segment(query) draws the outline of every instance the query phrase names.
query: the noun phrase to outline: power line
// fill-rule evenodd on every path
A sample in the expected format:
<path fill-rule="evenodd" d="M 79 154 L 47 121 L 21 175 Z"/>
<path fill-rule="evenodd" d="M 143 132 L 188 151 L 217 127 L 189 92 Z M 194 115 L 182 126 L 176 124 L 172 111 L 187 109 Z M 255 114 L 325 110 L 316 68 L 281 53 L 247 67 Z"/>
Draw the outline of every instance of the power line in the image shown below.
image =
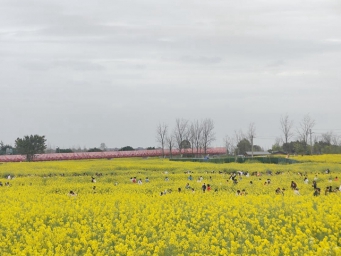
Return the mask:
<path fill-rule="evenodd" d="M 337 130 L 341 130 L 341 128 L 338 128 L 334 129 L 312 129 L 315 130 L 326 130 L 330 131 Z"/>

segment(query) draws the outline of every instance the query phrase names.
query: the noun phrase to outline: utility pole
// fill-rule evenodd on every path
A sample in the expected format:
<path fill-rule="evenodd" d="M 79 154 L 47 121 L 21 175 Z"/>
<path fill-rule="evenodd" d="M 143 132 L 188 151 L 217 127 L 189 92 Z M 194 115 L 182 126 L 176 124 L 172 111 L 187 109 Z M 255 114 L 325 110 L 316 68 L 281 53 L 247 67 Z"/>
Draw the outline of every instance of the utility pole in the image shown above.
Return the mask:
<path fill-rule="evenodd" d="M 311 155 L 313 155 L 313 150 L 312 137 L 312 131 L 310 128 L 310 139 L 311 151 Z"/>

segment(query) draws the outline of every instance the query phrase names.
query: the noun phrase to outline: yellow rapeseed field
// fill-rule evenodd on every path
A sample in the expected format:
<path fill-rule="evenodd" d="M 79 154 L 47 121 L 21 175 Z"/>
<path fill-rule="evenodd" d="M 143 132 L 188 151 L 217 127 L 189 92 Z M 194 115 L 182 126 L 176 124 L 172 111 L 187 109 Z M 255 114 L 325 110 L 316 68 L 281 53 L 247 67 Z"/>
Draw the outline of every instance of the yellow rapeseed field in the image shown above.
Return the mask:
<path fill-rule="evenodd" d="M 287 165 L 282 165 L 251 163 L 239 164 L 220 164 L 177 162 L 160 159 L 124 159 L 44 162 L 32 163 L 6 163 L 0 164 L 1 199 L 0 204 L 0 255 L 263 255 L 341 255 L 341 192 L 325 193 L 326 187 L 339 188 L 341 183 L 341 157 L 337 155 L 330 156 L 294 157 L 302 163 Z M 230 173 L 240 171 L 249 172 L 249 176 L 236 176 L 237 183 L 230 179 Z M 314 179 L 321 190 L 320 196 L 313 196 L 314 190 L 312 186 Z M 295 193 L 290 187 L 293 180 L 300 189 Z M 201 186 L 210 183 L 211 190 L 204 193 Z M 281 188 L 282 193 L 275 194 L 276 188 Z M 236 196 L 238 190 L 245 195 Z M 191 188 L 185 188 L 188 182 Z M 135 176 L 136 182 L 131 181 Z M 137 183 L 141 179 L 142 184 Z M 328 168 L 330 173 L 326 174 Z M 304 182 L 306 176 L 308 181 Z"/>

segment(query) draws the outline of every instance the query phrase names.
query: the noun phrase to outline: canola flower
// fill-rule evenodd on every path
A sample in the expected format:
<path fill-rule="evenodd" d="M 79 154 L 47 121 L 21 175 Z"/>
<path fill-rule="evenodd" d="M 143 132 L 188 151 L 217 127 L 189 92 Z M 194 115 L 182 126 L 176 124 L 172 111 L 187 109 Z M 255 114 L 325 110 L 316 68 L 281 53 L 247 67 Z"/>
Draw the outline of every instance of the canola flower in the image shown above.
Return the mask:
<path fill-rule="evenodd" d="M 339 187 L 341 181 L 334 178 L 341 172 L 339 165 L 334 162 L 328 163 L 316 161 L 291 165 L 235 164 L 183 163 L 157 159 L 115 159 L 110 161 L 106 160 L 74 161 L 31 163 L 9 163 L 0 165 L 1 183 L 9 182 L 10 186 L 0 186 L 1 199 L 0 204 L 0 255 L 7 255 L 323 255 L 341 255 L 339 232 L 341 225 L 340 211 L 341 193 L 323 194 L 325 186 Z M 263 176 L 238 177 L 238 184 L 233 184 L 226 172 L 235 171 L 263 172 Z M 323 193 L 318 197 L 313 197 L 312 181 L 315 175 Z M 289 187 L 292 180 L 296 182 L 300 190 L 300 196 L 296 196 Z M 204 182 L 213 186 L 211 191 L 203 193 L 200 188 Z M 142 178 L 142 186 L 131 182 L 130 177 Z M 274 194 L 277 187 L 285 188 L 284 196 Z M 247 196 L 236 196 L 236 191 L 246 189 Z M 306 173 L 310 183 L 305 184 L 300 173 Z M 274 172 L 281 171 L 280 175 L 265 175 L 267 170 Z M 331 169 L 331 174 L 323 173 L 326 168 Z M 188 182 L 194 190 L 184 188 Z M 270 184 L 263 185 L 268 178 L 272 179 Z M 91 176 L 96 176 L 96 183 L 91 182 Z M 196 182 L 200 176 L 204 177 L 201 182 Z M 15 179 L 6 180 L 9 174 Z M 166 195 L 160 196 L 161 191 L 166 191 Z M 69 195 L 72 189 L 77 195 Z M 188 180 L 188 175 L 192 175 L 193 180 Z M 149 182 L 145 182 L 145 177 L 149 177 Z M 191 174 L 184 173 L 191 169 Z"/>

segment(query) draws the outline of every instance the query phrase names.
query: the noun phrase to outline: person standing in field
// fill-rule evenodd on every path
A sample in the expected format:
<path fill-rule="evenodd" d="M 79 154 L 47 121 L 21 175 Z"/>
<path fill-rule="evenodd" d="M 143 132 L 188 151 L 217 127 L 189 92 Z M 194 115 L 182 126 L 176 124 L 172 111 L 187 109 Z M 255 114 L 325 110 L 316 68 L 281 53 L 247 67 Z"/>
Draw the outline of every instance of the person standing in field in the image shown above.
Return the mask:
<path fill-rule="evenodd" d="M 293 190 L 297 188 L 297 184 L 293 181 L 291 183 L 291 187 Z"/>
<path fill-rule="evenodd" d="M 317 187 L 317 183 L 314 179 L 313 184 L 314 185 L 312 185 L 315 190 Z"/>
<path fill-rule="evenodd" d="M 307 184 L 309 183 L 309 181 L 307 177 L 304 178 L 304 183 Z"/>
<path fill-rule="evenodd" d="M 208 192 L 211 191 L 211 187 L 210 184 L 207 184 L 207 190 Z"/>
<path fill-rule="evenodd" d="M 205 182 L 202 186 L 202 189 L 205 194 L 206 188 L 207 188 Z"/>

